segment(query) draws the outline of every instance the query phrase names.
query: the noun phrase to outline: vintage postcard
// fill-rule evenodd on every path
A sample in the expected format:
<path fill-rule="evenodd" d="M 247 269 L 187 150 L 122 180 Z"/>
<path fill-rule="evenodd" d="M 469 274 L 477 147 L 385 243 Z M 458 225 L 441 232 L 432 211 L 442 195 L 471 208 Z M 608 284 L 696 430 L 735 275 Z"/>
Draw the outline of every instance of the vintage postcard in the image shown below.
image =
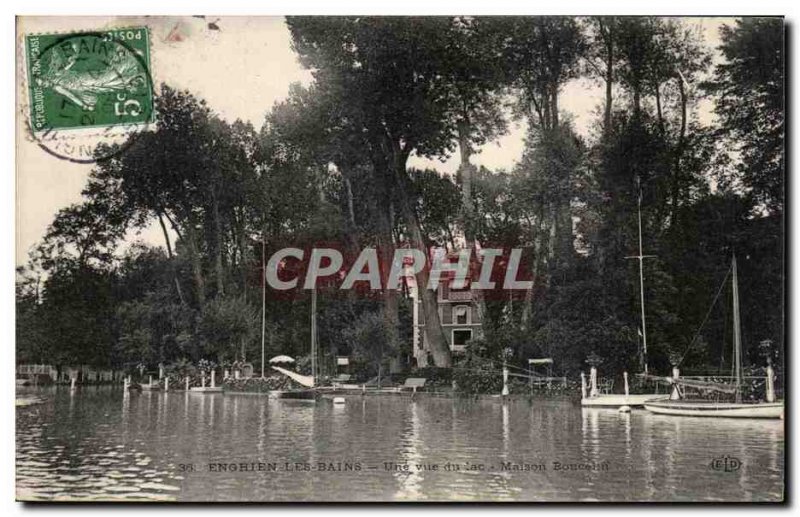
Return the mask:
<path fill-rule="evenodd" d="M 464 16 L 232 16 L 18 17 L 16 25 L 16 496 L 19 501 L 310 502 L 785 502 L 785 482 L 785 123 L 785 25 L 782 17 Z"/>

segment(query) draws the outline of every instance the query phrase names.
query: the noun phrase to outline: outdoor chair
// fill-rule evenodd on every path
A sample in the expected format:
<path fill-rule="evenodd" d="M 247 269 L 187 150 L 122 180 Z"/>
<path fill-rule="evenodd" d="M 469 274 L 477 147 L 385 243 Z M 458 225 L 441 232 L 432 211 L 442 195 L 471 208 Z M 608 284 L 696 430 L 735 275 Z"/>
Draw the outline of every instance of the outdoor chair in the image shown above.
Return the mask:
<path fill-rule="evenodd" d="M 339 387 L 343 384 L 348 383 L 351 379 L 352 376 L 349 374 L 339 374 L 331 380 L 333 387 Z"/>
<path fill-rule="evenodd" d="M 410 377 L 405 380 L 405 382 L 397 388 L 397 391 L 402 391 L 407 389 L 411 389 L 415 394 L 418 388 L 420 389 L 423 388 L 427 380 L 426 378 L 416 378 Z"/>

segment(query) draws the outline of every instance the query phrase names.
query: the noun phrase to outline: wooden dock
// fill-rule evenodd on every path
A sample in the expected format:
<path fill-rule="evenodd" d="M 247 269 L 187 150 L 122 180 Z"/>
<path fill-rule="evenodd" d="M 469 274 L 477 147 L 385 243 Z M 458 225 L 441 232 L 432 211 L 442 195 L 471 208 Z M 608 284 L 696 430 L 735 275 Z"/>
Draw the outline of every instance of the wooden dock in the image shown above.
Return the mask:
<path fill-rule="evenodd" d="M 586 397 L 581 399 L 581 404 L 583 407 L 618 408 L 624 406 L 628 406 L 632 408 L 643 408 L 646 401 L 650 401 L 668 398 L 668 394 L 631 394 L 627 395 L 621 394 L 599 394 L 593 397 Z"/>

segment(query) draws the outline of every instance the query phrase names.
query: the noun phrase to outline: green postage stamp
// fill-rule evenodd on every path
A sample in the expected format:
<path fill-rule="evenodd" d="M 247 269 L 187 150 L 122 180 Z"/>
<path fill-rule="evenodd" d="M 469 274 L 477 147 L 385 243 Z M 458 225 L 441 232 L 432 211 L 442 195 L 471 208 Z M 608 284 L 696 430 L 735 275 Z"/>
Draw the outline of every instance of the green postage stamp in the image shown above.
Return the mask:
<path fill-rule="evenodd" d="M 153 122 L 153 87 L 150 71 L 150 46 L 148 30 L 145 26 L 94 32 L 60 34 L 26 35 L 25 43 L 29 96 L 29 113 L 31 130 L 36 133 L 78 129 L 141 125 Z"/>

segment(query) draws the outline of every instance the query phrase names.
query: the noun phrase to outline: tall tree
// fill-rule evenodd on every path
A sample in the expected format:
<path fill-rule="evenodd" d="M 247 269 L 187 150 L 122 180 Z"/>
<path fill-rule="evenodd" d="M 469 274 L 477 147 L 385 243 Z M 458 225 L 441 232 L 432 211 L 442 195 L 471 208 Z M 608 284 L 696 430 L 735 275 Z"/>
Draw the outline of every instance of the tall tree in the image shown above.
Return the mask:
<path fill-rule="evenodd" d="M 433 157 L 451 151 L 457 134 L 452 114 L 450 83 L 443 74 L 450 20 L 446 18 L 299 18 L 289 17 L 287 21 L 302 63 L 311 69 L 319 86 L 335 93 L 346 117 L 356 123 L 356 128 L 364 134 L 374 173 L 381 184 L 390 185 L 406 230 L 406 238 L 410 245 L 428 255 L 428 243 L 422 231 L 409 194 L 410 179 L 407 164 L 410 154 Z M 423 288 L 422 302 L 430 351 L 436 366 L 449 366 L 451 359 L 449 347 L 440 323 L 435 293 Z M 428 286 L 429 271 L 423 269 L 416 277 L 420 286 Z"/>
<path fill-rule="evenodd" d="M 730 139 L 730 148 L 742 156 L 736 168 L 736 177 L 728 179 L 741 183 L 757 209 L 778 213 L 783 212 L 785 161 L 784 155 L 785 109 L 784 89 L 785 75 L 784 49 L 785 41 L 783 20 L 778 18 L 746 18 L 736 21 L 735 26 L 724 26 L 719 30 L 722 41 L 720 49 L 726 61 L 716 67 L 713 79 L 705 86 L 716 96 L 715 111 L 720 120 L 720 134 Z"/>
<path fill-rule="evenodd" d="M 527 117 L 529 128 L 527 144 L 527 157 L 538 156 L 535 160 L 524 159 L 520 164 L 531 183 L 530 191 L 536 191 L 538 182 L 555 188 L 546 195 L 538 197 L 533 211 L 529 212 L 533 260 L 534 288 L 527 291 L 523 321 L 527 322 L 532 314 L 534 293 L 540 284 L 548 285 L 552 272 L 559 268 L 569 267 L 574 255 L 572 211 L 573 193 L 572 185 L 577 165 L 575 137 L 570 127 L 562 121 L 559 105 L 560 92 L 565 83 L 579 75 L 579 59 L 586 44 L 580 24 L 573 18 L 542 17 L 538 18 L 512 18 L 501 21 L 506 38 L 504 46 L 504 54 L 512 83 L 518 92 L 517 112 Z"/>

